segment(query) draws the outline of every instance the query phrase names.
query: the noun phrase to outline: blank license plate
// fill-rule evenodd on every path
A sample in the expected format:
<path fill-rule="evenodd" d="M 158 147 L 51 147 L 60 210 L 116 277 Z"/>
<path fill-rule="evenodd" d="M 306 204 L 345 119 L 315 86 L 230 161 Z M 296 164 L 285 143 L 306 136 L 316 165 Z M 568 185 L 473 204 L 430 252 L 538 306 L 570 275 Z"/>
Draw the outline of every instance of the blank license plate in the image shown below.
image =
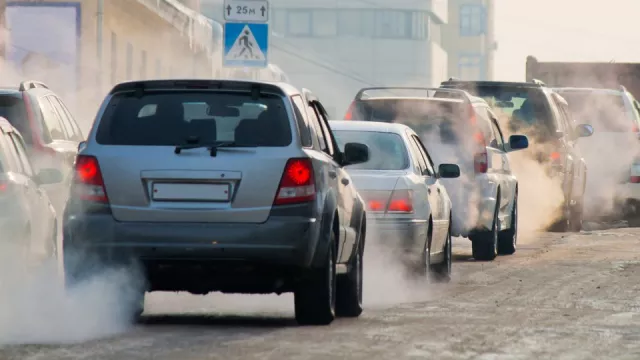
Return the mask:
<path fill-rule="evenodd" d="M 226 184 L 167 184 L 157 183 L 153 185 L 153 193 L 152 198 L 155 200 L 167 200 L 198 201 L 228 201 L 229 199 L 230 186 Z"/>

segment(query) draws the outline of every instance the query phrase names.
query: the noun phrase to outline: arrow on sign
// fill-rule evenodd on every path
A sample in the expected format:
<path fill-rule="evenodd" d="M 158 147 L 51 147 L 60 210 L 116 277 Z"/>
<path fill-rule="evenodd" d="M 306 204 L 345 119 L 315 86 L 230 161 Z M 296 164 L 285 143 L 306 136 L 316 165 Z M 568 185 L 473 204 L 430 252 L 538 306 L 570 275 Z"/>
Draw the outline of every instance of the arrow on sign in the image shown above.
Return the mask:
<path fill-rule="evenodd" d="M 266 9 L 263 5 L 260 10 L 261 10 L 262 16 L 264 17 Z"/>
<path fill-rule="evenodd" d="M 232 8 L 229 4 L 226 9 L 227 11 L 228 16 L 229 16 Z"/>

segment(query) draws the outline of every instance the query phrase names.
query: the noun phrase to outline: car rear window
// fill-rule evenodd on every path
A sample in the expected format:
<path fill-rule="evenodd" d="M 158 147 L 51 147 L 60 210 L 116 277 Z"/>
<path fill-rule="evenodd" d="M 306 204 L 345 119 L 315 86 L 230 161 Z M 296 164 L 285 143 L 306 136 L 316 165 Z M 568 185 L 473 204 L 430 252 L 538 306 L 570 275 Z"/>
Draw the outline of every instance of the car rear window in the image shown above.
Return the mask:
<path fill-rule="evenodd" d="M 33 143 L 24 103 L 21 97 L 9 95 L 0 96 L 0 117 L 3 117 L 9 121 L 21 134 L 26 144 L 31 144 Z"/>
<path fill-rule="evenodd" d="M 555 131 L 555 121 L 553 117 L 549 103 L 549 99 L 541 89 L 536 87 L 517 86 L 505 84 L 485 85 L 470 83 L 459 86 L 475 96 L 483 98 L 494 109 L 498 116 L 507 118 L 511 132 L 516 132 L 523 128 L 538 128 L 546 133 Z"/>
<path fill-rule="evenodd" d="M 559 91 L 558 93 L 566 100 L 573 117 L 578 122 L 592 125 L 598 132 L 627 132 L 632 130 L 635 120 L 634 114 L 627 111 L 624 101 L 622 96 L 617 94 L 609 94 L 590 91 Z"/>
<path fill-rule="evenodd" d="M 333 130 L 333 132 L 339 147 L 343 152 L 345 144 L 353 142 L 365 144 L 369 147 L 370 159 L 366 162 L 347 166 L 348 169 L 375 170 L 403 170 L 409 167 L 408 153 L 403 140 L 401 136 L 393 133 L 366 131 L 342 130 Z"/>
<path fill-rule="evenodd" d="M 190 143 L 205 144 L 214 144 L 220 142 L 229 142 L 239 146 L 281 147 L 288 146 L 292 141 L 289 118 L 282 98 L 274 95 L 263 94 L 257 99 L 252 98 L 250 94 L 206 91 L 177 92 L 167 91 L 165 92 L 147 92 L 137 96 L 133 93 L 117 93 L 110 101 L 100 123 L 96 137 L 98 143 L 106 145 L 173 146 Z"/>

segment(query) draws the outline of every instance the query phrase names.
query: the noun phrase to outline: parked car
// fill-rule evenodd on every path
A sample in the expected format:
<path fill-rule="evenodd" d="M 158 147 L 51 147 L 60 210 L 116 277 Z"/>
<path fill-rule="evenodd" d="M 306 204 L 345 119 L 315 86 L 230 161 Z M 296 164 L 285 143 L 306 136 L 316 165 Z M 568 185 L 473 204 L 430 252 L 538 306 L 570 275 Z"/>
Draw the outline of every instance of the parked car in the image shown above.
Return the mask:
<path fill-rule="evenodd" d="M 62 174 L 56 169 L 41 169 L 38 173 L 34 170 L 27 154 L 26 145 L 20 133 L 5 119 L 0 117 L 0 237 L 3 255 L 8 255 L 11 260 L 17 260 L 20 265 L 31 265 L 57 257 L 57 220 L 56 213 L 47 195 L 41 186 L 48 184 L 58 183 L 62 181 Z"/>
<path fill-rule="evenodd" d="M 506 153 L 528 147 L 527 136 L 513 135 L 506 144 L 499 125 L 487 102 L 462 90 L 435 88 L 364 88 L 357 94 L 351 109 L 354 118 L 369 121 L 383 121 L 401 123 L 410 126 L 422 139 L 436 164 L 456 163 L 460 166 L 461 178 L 454 181 L 442 179 L 453 204 L 452 235 L 466 237 L 472 241 L 473 257 L 478 260 L 493 260 L 498 254 L 509 255 L 516 251 L 518 214 L 518 181 L 512 173 Z M 393 97 L 383 93 L 394 92 Z"/>
<path fill-rule="evenodd" d="M 591 136 L 594 130 L 592 126 L 585 124 L 576 124 L 572 118 L 567 102 L 558 94 L 539 81 L 525 82 L 467 81 L 451 79 L 441 84 L 441 88 L 464 90 L 487 101 L 492 107 L 508 118 L 508 132 L 513 133 L 525 133 L 535 145 L 531 150 L 532 157 L 549 169 L 549 176 L 560 181 L 564 198 L 559 218 L 549 229 L 556 231 L 580 231 L 582 227 L 584 198 L 587 175 L 587 165 L 580 152 L 577 142 L 579 138 Z"/>
<path fill-rule="evenodd" d="M 368 161 L 368 146 L 351 142 L 340 151 L 329 127 L 324 108 L 319 99 L 306 89 L 299 91 L 291 85 L 251 81 L 213 80 L 154 80 L 122 83 L 114 87 L 106 97 L 85 145 L 78 154 L 71 192 L 64 216 L 64 260 L 68 286 L 72 287 L 92 274 L 93 257 L 107 259 L 107 266 L 121 259 L 132 259 L 142 265 L 147 275 L 148 288 L 140 288 L 137 299 L 131 308 L 134 314 L 140 314 L 144 291 L 186 291 L 197 294 L 219 291 L 229 293 L 294 293 L 296 320 L 302 324 L 330 324 L 335 316 L 359 316 L 362 310 L 363 253 L 365 244 L 366 214 L 365 205 L 343 167 Z"/>
<path fill-rule="evenodd" d="M 367 221 L 369 234 L 376 236 L 381 243 L 390 247 L 390 255 L 397 249 L 402 259 L 422 276 L 430 275 L 435 281 L 450 281 L 452 258 L 451 225 L 452 211 L 451 201 L 440 179 L 459 177 L 460 170 L 456 164 L 440 164 L 437 170 L 427 150 L 415 132 L 406 125 L 363 121 L 331 121 L 330 124 L 341 150 L 349 143 L 367 143 L 371 153 L 368 161 L 346 167 L 360 194 L 366 201 Z"/>
<path fill-rule="evenodd" d="M 16 88 L 0 87 L 0 115 L 8 120 L 22 135 L 31 159 L 36 169 L 55 168 L 62 172 L 65 180 L 55 184 L 48 184 L 43 186 L 49 195 L 58 213 L 62 213 L 62 208 L 66 200 L 70 183 L 70 175 L 79 144 L 84 138 L 80 128 L 65 104 L 47 85 L 37 81 L 24 81 Z"/>
<path fill-rule="evenodd" d="M 567 101 L 571 117 L 594 127 L 597 131 L 593 136 L 577 143 L 586 162 L 592 169 L 587 180 L 585 195 L 585 216 L 597 221 L 622 218 L 635 223 L 639 217 L 640 193 L 640 173 L 638 172 L 640 151 L 640 104 L 626 88 L 612 89 L 563 87 L 553 89 Z"/>

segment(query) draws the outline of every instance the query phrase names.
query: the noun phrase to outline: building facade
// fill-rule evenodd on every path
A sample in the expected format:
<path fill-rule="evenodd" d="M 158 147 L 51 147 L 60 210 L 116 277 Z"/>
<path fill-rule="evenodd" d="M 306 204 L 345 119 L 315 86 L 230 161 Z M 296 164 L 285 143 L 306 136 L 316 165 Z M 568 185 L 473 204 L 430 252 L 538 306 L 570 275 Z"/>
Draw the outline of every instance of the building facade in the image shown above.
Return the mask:
<path fill-rule="evenodd" d="M 443 35 L 443 42 L 449 57 L 448 68 L 450 77 L 471 80 L 493 80 L 494 54 L 497 49 L 497 44 L 495 40 L 495 17 L 494 0 L 449 0 L 449 20 Z"/>
<path fill-rule="evenodd" d="M 308 0 L 270 0 L 270 46 L 269 61 L 281 67 L 294 85 L 308 88 L 319 96 L 333 117 L 341 118 L 356 92 L 362 87 L 400 85 L 428 86 L 437 84 L 447 77 L 447 55 L 442 46 L 442 34 L 448 11 L 447 0 L 326 0 L 321 2 Z M 204 14 L 222 22 L 222 0 L 201 0 L 200 7 Z"/>

